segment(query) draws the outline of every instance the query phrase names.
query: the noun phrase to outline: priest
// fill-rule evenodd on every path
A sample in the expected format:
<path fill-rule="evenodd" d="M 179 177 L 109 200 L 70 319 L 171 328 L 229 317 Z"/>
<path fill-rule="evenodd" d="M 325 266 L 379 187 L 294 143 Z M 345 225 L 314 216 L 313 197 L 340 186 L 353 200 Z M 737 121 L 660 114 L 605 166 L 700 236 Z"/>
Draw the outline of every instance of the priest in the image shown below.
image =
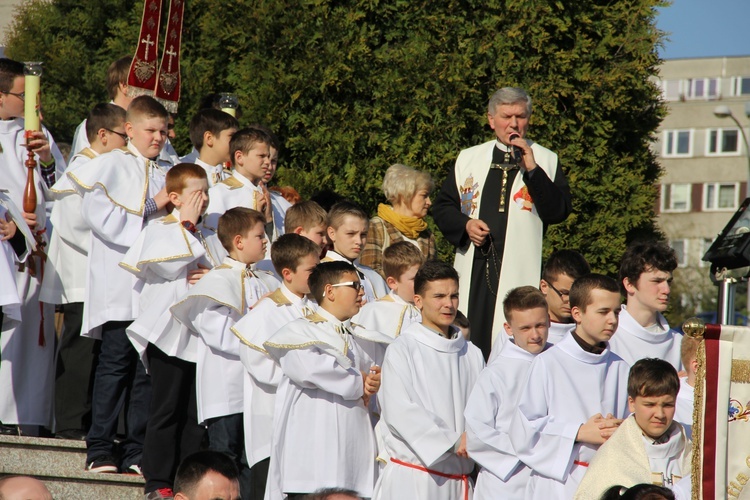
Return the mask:
<path fill-rule="evenodd" d="M 480 347 L 485 357 L 489 356 L 494 338 L 504 323 L 502 306 L 496 307 L 510 289 L 525 285 L 537 286 L 540 279 L 542 240 L 547 225 L 564 221 L 571 210 L 570 190 L 555 153 L 525 138 L 532 111 L 531 98 L 523 88 L 505 87 L 494 93 L 489 102 L 487 119 L 496 136 L 494 140 L 461 151 L 453 169 L 448 175 L 432 207 L 434 220 L 448 241 L 456 247 L 455 267 L 460 275 L 460 309 L 466 313 L 471 324 L 473 342 Z"/>

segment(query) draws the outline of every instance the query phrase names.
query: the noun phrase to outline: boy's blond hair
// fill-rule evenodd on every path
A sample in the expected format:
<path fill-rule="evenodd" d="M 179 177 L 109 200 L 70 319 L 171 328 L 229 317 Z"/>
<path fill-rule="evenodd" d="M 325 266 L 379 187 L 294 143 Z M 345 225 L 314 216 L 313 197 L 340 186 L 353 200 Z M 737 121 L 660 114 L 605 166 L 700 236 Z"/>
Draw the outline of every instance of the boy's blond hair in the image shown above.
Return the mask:
<path fill-rule="evenodd" d="M 304 231 L 308 231 L 317 226 L 327 226 L 328 216 L 325 210 L 317 203 L 313 201 L 302 201 L 291 206 L 286 212 L 284 226 L 286 233 L 290 233 L 300 226 Z"/>
<path fill-rule="evenodd" d="M 342 201 L 335 204 L 328 213 L 328 226 L 336 230 L 342 225 L 346 216 L 352 216 L 364 220 L 368 226 L 369 224 L 369 218 L 362 208 L 352 202 Z"/>
<path fill-rule="evenodd" d="M 690 370 L 689 369 L 691 362 L 697 358 L 697 352 L 699 345 L 699 340 L 693 337 L 684 334 L 681 344 L 680 352 L 682 365 L 684 366 L 686 370 Z"/>
<path fill-rule="evenodd" d="M 162 104 L 152 97 L 144 95 L 134 98 L 128 107 L 126 115 L 126 121 L 132 123 L 137 119 L 143 119 L 160 118 L 166 120 L 167 122 L 169 114 Z"/>
<path fill-rule="evenodd" d="M 386 277 L 392 277 L 397 280 L 410 268 L 415 265 L 421 266 L 425 260 L 424 255 L 418 247 L 410 242 L 406 241 L 402 241 L 393 244 L 386 248 L 383 253 L 383 272 Z"/>
<path fill-rule="evenodd" d="M 259 223 L 265 225 L 265 215 L 255 210 L 243 207 L 235 207 L 221 215 L 218 222 L 217 235 L 223 247 L 230 253 L 233 249 L 233 241 L 236 235 L 244 236 Z"/>

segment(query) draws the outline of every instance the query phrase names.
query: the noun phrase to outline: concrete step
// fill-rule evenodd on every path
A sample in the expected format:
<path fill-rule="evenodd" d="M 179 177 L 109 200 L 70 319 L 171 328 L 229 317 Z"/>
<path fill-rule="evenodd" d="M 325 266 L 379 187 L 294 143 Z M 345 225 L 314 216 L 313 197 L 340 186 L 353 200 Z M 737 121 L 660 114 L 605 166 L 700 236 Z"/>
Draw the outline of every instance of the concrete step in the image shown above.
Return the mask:
<path fill-rule="evenodd" d="M 79 441 L 17 436 L 0 436 L 0 476 L 11 475 L 26 475 L 33 476 L 43 481 L 56 499 L 73 500 L 105 499 L 118 500 L 142 499 L 144 482 L 143 477 L 119 474 L 90 473 L 85 471 L 86 451 L 85 442 Z"/>

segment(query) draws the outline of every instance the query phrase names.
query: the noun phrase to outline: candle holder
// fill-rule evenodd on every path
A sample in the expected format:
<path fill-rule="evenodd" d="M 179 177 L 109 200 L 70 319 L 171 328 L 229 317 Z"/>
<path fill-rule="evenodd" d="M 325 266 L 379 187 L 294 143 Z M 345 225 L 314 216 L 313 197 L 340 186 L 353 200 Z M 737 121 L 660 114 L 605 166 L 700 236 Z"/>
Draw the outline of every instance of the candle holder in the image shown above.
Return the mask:
<path fill-rule="evenodd" d="M 36 188 L 34 180 L 34 171 L 37 165 L 36 159 L 30 143 L 34 138 L 34 132 L 40 130 L 40 83 L 42 72 L 42 62 L 24 62 L 25 89 L 24 108 L 25 134 L 27 153 L 27 159 L 24 164 L 27 168 L 27 179 L 24 191 L 23 202 L 23 210 L 28 213 L 35 212 L 37 204 L 37 197 Z"/>
<path fill-rule="evenodd" d="M 239 105 L 238 97 L 234 94 L 230 93 L 219 93 L 219 106 L 222 111 L 236 117 L 236 111 Z"/>

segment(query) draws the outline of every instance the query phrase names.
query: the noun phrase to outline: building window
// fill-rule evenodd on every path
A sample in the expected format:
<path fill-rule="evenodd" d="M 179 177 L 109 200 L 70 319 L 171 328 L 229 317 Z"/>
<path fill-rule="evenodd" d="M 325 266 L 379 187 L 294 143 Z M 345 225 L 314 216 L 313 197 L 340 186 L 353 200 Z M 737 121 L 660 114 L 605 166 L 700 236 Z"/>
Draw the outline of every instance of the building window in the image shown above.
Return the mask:
<path fill-rule="evenodd" d="M 739 183 L 704 183 L 703 202 L 703 209 L 706 211 L 727 211 L 737 209 L 739 201 Z"/>
<path fill-rule="evenodd" d="M 677 257 L 678 266 L 683 267 L 687 266 L 688 262 L 688 241 L 685 239 L 677 239 L 675 240 L 670 240 L 669 245 L 674 250 Z"/>
<path fill-rule="evenodd" d="M 664 136 L 662 157 L 687 157 L 692 156 L 692 130 L 665 130 Z"/>
<path fill-rule="evenodd" d="M 688 212 L 691 208 L 690 204 L 691 194 L 691 184 L 662 184 L 662 201 L 661 208 L 662 212 Z"/>
<path fill-rule="evenodd" d="M 686 99 L 715 99 L 719 97 L 720 82 L 720 78 L 696 78 L 686 80 L 684 84 Z"/>
<path fill-rule="evenodd" d="M 682 80 L 662 80 L 662 90 L 663 98 L 667 101 L 675 101 L 679 100 L 683 97 L 682 84 Z"/>
<path fill-rule="evenodd" d="M 702 244 L 699 257 L 699 263 L 700 267 L 708 267 L 710 264 L 710 262 L 702 261 L 703 257 L 709 249 L 712 244 L 715 241 L 711 238 L 702 238 Z"/>
<path fill-rule="evenodd" d="M 707 129 L 707 155 L 735 155 L 739 153 L 739 130 L 735 128 L 736 129 Z"/>
<path fill-rule="evenodd" d="M 746 76 L 742 77 L 732 77 L 732 95 L 735 96 L 750 95 L 750 76 Z"/>

